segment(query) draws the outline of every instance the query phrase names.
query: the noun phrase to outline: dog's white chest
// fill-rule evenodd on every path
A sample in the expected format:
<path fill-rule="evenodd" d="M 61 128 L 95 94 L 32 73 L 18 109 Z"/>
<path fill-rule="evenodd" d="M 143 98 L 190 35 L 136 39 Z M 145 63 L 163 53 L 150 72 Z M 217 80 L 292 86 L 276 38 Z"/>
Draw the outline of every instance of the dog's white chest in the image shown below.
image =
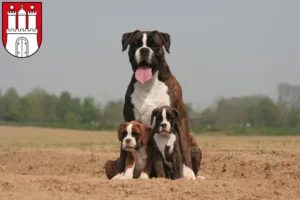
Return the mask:
<path fill-rule="evenodd" d="M 154 136 L 154 140 L 157 146 L 163 157 L 165 162 L 166 162 L 165 150 L 166 146 L 170 146 L 169 153 L 172 153 L 174 148 L 174 146 L 176 139 L 176 135 L 173 133 L 171 133 L 169 137 L 158 135 L 160 134 L 155 134 Z"/>
<path fill-rule="evenodd" d="M 134 91 L 131 96 L 131 101 L 134 106 L 134 112 L 135 120 L 140 121 L 140 122 L 150 126 L 150 121 L 152 110 L 158 107 L 165 105 L 170 106 L 170 97 L 167 92 L 168 92 L 168 87 L 162 82 L 158 80 L 158 72 L 156 72 L 149 81 L 148 81 L 143 85 L 137 81 L 134 85 Z"/>

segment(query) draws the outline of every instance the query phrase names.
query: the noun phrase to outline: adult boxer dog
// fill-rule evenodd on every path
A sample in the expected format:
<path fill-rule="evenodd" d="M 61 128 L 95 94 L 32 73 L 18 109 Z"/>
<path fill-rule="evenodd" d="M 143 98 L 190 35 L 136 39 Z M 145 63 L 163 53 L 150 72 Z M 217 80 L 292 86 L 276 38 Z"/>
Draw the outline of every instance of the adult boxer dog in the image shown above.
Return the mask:
<path fill-rule="evenodd" d="M 125 96 L 125 101 L 123 111 L 125 121 L 137 120 L 144 124 L 150 125 L 150 118 L 153 109 L 165 105 L 177 109 L 182 119 L 180 127 L 181 143 L 183 154 L 183 159 L 186 166 L 193 170 L 195 175 L 197 175 L 200 165 L 202 157 L 202 153 L 194 138 L 190 133 L 186 111 L 182 96 L 182 90 L 180 85 L 171 72 L 169 67 L 165 59 L 163 45 L 169 54 L 171 41 L 170 34 L 157 31 L 141 31 L 137 30 L 133 32 L 124 33 L 122 37 L 122 51 L 125 51 L 129 45 L 128 57 L 134 73 L 128 86 Z M 120 164 L 118 171 L 124 171 L 125 166 Z M 124 158 L 121 151 L 120 158 Z M 124 164 L 124 161 L 119 162 Z"/>

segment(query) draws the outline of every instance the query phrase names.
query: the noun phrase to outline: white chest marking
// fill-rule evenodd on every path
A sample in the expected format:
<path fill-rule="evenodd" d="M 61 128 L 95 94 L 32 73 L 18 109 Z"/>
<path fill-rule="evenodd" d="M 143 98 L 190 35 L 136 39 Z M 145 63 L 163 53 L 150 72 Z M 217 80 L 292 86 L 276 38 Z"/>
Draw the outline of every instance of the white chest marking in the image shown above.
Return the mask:
<path fill-rule="evenodd" d="M 131 96 L 131 100 L 134 106 L 134 112 L 135 120 L 137 120 L 149 126 L 150 126 L 150 121 L 152 110 L 158 107 L 165 106 L 163 105 L 170 106 L 171 102 L 170 101 L 170 97 L 167 93 L 168 91 L 168 87 L 162 82 L 158 80 L 158 71 L 152 76 L 153 77 L 144 84 L 141 84 L 141 83 L 137 81 L 134 85 L 134 91 Z"/>
<path fill-rule="evenodd" d="M 169 154 L 170 153 L 172 153 L 174 148 L 174 146 L 176 139 L 176 135 L 173 133 L 171 133 L 169 137 L 158 135 L 160 134 L 155 134 L 154 137 L 155 142 L 164 159 L 164 162 L 166 162 L 165 153 L 165 148 L 166 146 L 170 146 Z"/>

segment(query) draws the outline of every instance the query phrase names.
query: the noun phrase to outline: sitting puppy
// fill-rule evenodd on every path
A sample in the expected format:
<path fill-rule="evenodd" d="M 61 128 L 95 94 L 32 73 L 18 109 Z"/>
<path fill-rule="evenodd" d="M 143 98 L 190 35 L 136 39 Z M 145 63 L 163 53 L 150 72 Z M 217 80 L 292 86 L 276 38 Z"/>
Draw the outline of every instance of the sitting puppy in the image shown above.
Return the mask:
<path fill-rule="evenodd" d="M 184 165 L 180 138 L 180 134 L 179 129 L 181 119 L 177 110 L 168 106 L 163 106 L 153 110 L 151 116 L 151 125 L 153 129 L 153 139 L 156 146 L 156 150 L 153 154 L 153 158 L 154 166 L 157 177 L 163 177 L 171 179 L 177 179 L 185 177 L 195 177 L 193 171 L 191 170 L 188 171 L 189 168 Z"/>
<path fill-rule="evenodd" d="M 155 170 L 158 177 L 164 177 L 172 179 L 177 179 L 183 177 L 183 160 L 181 152 L 179 132 L 178 128 L 178 124 L 180 120 L 177 110 L 171 108 L 167 106 L 163 106 L 153 110 L 151 116 L 151 123 L 153 130 L 153 139 L 156 147 L 154 151 L 153 158 Z"/>
<path fill-rule="evenodd" d="M 149 126 L 140 123 L 136 121 L 131 121 L 119 125 L 118 132 L 118 137 L 121 142 L 121 155 L 118 159 L 113 161 L 111 160 L 106 162 L 104 167 L 107 175 L 108 179 L 117 180 L 123 179 L 142 178 L 149 178 L 150 174 L 150 171 L 144 171 L 145 166 L 147 161 L 151 166 L 150 156 L 148 156 L 151 150 L 147 144 L 152 130 Z"/>

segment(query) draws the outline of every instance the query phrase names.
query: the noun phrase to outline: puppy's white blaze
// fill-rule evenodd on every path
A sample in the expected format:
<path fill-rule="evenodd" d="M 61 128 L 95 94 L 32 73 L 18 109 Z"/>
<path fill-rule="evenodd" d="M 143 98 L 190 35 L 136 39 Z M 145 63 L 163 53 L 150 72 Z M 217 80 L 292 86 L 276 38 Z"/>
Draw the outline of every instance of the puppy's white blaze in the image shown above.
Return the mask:
<path fill-rule="evenodd" d="M 135 58 L 138 64 L 139 63 L 141 62 L 140 58 L 141 60 L 140 55 L 140 49 L 143 48 L 148 48 L 149 52 L 149 57 L 148 55 L 147 61 L 150 65 L 151 64 L 151 60 L 153 53 L 152 49 L 147 46 L 147 34 L 145 33 L 143 33 L 142 44 L 143 42 L 142 47 L 138 48 L 135 53 Z"/>
<path fill-rule="evenodd" d="M 195 174 L 194 174 L 193 170 L 188 167 L 184 164 L 183 165 L 183 177 L 189 180 L 196 180 Z"/>
<path fill-rule="evenodd" d="M 166 162 L 165 155 L 165 150 L 166 146 L 169 146 L 170 148 L 169 153 L 172 153 L 174 148 L 174 144 L 176 140 L 176 138 L 175 134 L 171 133 L 169 137 L 168 137 L 164 135 L 163 136 L 159 134 L 156 133 L 154 136 L 154 139 L 157 146 L 163 157 L 165 162 Z"/>
<path fill-rule="evenodd" d="M 132 133 L 132 128 L 133 124 L 130 124 L 126 127 L 127 133 L 131 135 Z"/>
<path fill-rule="evenodd" d="M 164 108 L 162 112 L 162 122 L 160 123 L 165 123 L 166 125 L 166 126 L 165 130 L 169 132 L 170 132 L 171 125 L 169 121 L 167 119 L 166 109 Z M 162 127 L 160 127 L 160 131 L 162 131 Z"/>
<path fill-rule="evenodd" d="M 134 125 L 130 124 L 126 127 L 127 132 L 127 136 L 123 139 L 122 143 L 122 147 L 125 148 L 127 146 L 134 148 L 136 145 L 136 141 L 134 137 L 132 135 L 132 126 Z M 126 143 L 126 139 L 131 139 L 131 142 L 128 144 Z"/>

